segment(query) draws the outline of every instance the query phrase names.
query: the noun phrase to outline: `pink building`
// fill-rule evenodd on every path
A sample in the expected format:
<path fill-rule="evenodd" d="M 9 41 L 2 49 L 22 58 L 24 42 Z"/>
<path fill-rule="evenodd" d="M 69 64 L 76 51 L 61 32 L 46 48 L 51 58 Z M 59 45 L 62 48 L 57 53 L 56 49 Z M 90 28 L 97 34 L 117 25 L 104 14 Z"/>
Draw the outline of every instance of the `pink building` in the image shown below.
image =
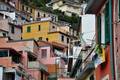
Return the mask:
<path fill-rule="evenodd" d="M 50 74 L 49 78 L 51 79 L 52 78 L 56 78 L 56 76 L 59 77 L 65 77 L 66 73 L 65 75 L 65 68 L 66 62 L 65 64 L 65 59 L 62 58 L 66 56 L 67 48 L 67 46 L 54 42 L 50 43 L 51 42 L 40 41 L 38 42 L 39 46 L 39 53 L 38 57 L 42 63 L 46 65 L 48 67 L 48 71 Z"/>
<path fill-rule="evenodd" d="M 39 51 L 37 42 L 31 39 L 31 40 L 10 41 L 8 41 L 8 38 L 5 38 L 1 37 L 0 40 L 0 60 L 2 60 L 2 62 L 0 62 L 0 64 L 8 71 L 6 72 L 13 73 L 15 74 L 13 75 L 14 74 L 8 74 L 9 78 L 12 80 L 21 80 L 21 78 L 25 78 L 23 79 L 27 80 L 30 78 L 30 79 L 39 80 L 47 80 L 48 73 L 47 71 L 47 67 L 40 62 L 37 58 L 37 56 Z M 17 72 L 18 71 L 19 71 L 19 75 L 15 75 Z M 5 80 L 7 80 L 6 78 Z"/>
<path fill-rule="evenodd" d="M 114 80 L 120 80 L 120 0 L 112 0 L 112 11 L 113 9 L 112 13 L 113 23 L 112 21 L 113 25 L 113 42 L 114 40 L 113 44 L 114 42 L 114 48 L 113 46 L 114 50 L 114 54 L 115 64 L 115 77 L 116 79 Z"/>

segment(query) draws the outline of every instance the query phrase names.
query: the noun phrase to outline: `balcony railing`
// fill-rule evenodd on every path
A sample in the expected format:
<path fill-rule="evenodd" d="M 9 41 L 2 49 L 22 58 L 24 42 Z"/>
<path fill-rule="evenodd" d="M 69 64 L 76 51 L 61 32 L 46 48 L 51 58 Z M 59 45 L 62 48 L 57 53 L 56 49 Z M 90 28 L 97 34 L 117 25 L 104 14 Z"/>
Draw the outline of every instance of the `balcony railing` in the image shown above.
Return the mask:
<path fill-rule="evenodd" d="M 18 68 L 19 67 L 24 68 L 24 66 L 20 63 L 15 63 L 12 59 L 12 57 L 0 57 L 0 61 L 3 61 L 1 62 L 0 63 L 0 64 L 6 67 L 13 67 Z"/>
<path fill-rule="evenodd" d="M 62 28 L 64 27 L 58 27 L 54 29 L 50 29 L 50 32 L 60 32 L 70 35 L 69 31 L 64 29 Z"/>
<path fill-rule="evenodd" d="M 35 69 L 39 69 L 42 70 L 40 69 L 47 71 L 48 71 L 47 67 L 43 64 L 37 61 L 32 61 L 28 62 L 28 68 Z"/>

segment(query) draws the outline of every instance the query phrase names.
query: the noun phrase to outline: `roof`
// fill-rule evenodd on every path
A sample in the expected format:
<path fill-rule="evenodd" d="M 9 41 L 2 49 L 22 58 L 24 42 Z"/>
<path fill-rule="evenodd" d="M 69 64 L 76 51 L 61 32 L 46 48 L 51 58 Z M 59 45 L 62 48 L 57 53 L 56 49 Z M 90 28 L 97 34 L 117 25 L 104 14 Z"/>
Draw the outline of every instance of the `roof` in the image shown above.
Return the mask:
<path fill-rule="evenodd" d="M 46 22 L 50 22 L 52 20 L 48 20 L 44 21 L 36 21 L 28 22 L 22 25 L 28 25 L 37 23 Z"/>
<path fill-rule="evenodd" d="M 51 2 L 52 4 L 60 1 L 64 1 L 70 4 L 78 4 L 80 3 L 73 1 L 75 0 L 54 0 Z"/>
<path fill-rule="evenodd" d="M 57 42 L 50 42 L 42 41 L 38 41 L 38 43 L 39 47 L 48 46 L 53 46 L 61 48 L 67 48 L 67 45 L 62 44 Z"/>
<path fill-rule="evenodd" d="M 22 40 L 11 40 L 7 42 L 12 42 L 10 43 L 14 42 L 18 42 L 27 41 L 34 41 L 37 46 L 39 46 L 36 40 L 34 39 L 26 39 Z"/>
<path fill-rule="evenodd" d="M 54 42 L 51 42 L 52 45 L 57 47 L 64 48 L 68 48 L 68 46 L 57 42 L 52 41 Z"/>
<path fill-rule="evenodd" d="M 50 42 L 42 41 L 37 41 L 37 42 L 39 46 L 40 47 L 47 46 L 51 46 L 51 43 Z"/>

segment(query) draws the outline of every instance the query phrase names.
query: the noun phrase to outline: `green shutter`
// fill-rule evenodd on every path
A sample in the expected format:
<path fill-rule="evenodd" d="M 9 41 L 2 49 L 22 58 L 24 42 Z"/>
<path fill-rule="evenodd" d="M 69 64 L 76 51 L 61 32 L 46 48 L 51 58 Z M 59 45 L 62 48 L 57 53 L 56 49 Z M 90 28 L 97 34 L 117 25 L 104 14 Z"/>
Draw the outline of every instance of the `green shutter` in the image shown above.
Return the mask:
<path fill-rule="evenodd" d="M 29 25 L 27 28 L 27 32 L 31 32 L 31 27 Z"/>
<path fill-rule="evenodd" d="M 110 41 L 110 36 L 109 23 L 109 4 L 107 2 L 105 10 L 105 43 L 109 43 Z"/>
<path fill-rule="evenodd" d="M 100 14 L 97 18 L 98 30 L 97 29 L 98 39 L 98 43 L 101 43 L 101 16 Z"/>

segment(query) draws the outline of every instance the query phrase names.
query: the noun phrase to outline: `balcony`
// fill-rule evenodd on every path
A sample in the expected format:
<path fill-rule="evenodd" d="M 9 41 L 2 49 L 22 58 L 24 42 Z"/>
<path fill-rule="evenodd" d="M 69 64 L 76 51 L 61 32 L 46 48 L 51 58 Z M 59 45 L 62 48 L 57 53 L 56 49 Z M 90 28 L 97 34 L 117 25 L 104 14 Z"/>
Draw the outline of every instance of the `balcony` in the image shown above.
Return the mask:
<path fill-rule="evenodd" d="M 90 63 L 87 63 L 83 69 L 81 70 L 83 71 L 78 71 L 77 73 L 76 80 L 84 80 L 86 77 L 87 76 L 95 69 L 94 63 L 92 62 L 88 62 Z"/>
<path fill-rule="evenodd" d="M 45 70 L 47 72 L 48 71 L 47 67 L 43 64 L 37 61 L 31 61 L 29 62 L 28 63 L 28 68 L 32 69 L 36 69 Z"/>
<path fill-rule="evenodd" d="M 24 78 L 28 78 L 29 74 L 25 71 L 24 70 L 16 69 L 15 68 L 6 68 L 4 69 L 4 73 L 5 74 L 4 77 L 5 79 L 4 80 L 12 79 L 12 76 L 9 75 L 15 74 L 15 73 L 19 73 L 14 76 L 15 77 L 19 74 L 19 75 L 22 75 L 21 78 L 24 76 Z M 8 77 L 9 76 L 9 77 Z"/>
<path fill-rule="evenodd" d="M 41 17 L 36 19 L 38 20 L 36 21 L 51 21 L 53 19 L 50 17 Z"/>
<path fill-rule="evenodd" d="M 9 31 L 10 24 L 19 25 L 23 24 L 21 23 L 23 22 L 19 22 L 19 23 L 14 21 L 11 19 L 2 19 L 4 20 L 0 20 L 0 26 L 1 24 L 0 29 L 5 31 Z"/>
<path fill-rule="evenodd" d="M 9 26 L 7 18 L 6 20 L 0 20 L 0 29 L 8 32 L 9 30 Z"/>
<path fill-rule="evenodd" d="M 100 9 L 101 11 L 101 8 L 107 0 L 89 0 L 88 3 L 88 4 L 85 10 L 85 13 L 90 14 L 97 14 Z"/>
<path fill-rule="evenodd" d="M 3 61 L 1 62 L 0 63 L 0 64 L 4 66 L 5 67 L 11 67 L 18 68 L 19 67 L 24 68 L 24 66 L 20 63 L 15 63 L 12 59 L 12 57 L 2 57 L 1 59 L 0 57 L 0 61 Z"/>
<path fill-rule="evenodd" d="M 64 34 L 70 35 L 69 31 L 70 30 L 65 27 L 57 27 L 53 29 L 49 29 L 51 30 L 49 31 L 50 33 L 59 32 L 66 33 Z"/>
<path fill-rule="evenodd" d="M 20 20 L 16 20 L 8 19 L 8 22 L 15 25 L 20 25 L 24 24 L 24 21 Z"/>
<path fill-rule="evenodd" d="M 55 52 L 54 50 L 55 55 L 56 55 L 60 57 L 66 57 L 66 54 L 63 52 L 55 49 Z"/>
<path fill-rule="evenodd" d="M 22 65 L 20 59 L 21 61 L 21 54 L 20 54 L 16 51 L 13 49 L 0 49 L 0 62 L 1 60 L 0 64 L 1 64 L 5 67 L 15 67 L 17 70 L 18 67 L 23 68 L 25 67 Z"/>

